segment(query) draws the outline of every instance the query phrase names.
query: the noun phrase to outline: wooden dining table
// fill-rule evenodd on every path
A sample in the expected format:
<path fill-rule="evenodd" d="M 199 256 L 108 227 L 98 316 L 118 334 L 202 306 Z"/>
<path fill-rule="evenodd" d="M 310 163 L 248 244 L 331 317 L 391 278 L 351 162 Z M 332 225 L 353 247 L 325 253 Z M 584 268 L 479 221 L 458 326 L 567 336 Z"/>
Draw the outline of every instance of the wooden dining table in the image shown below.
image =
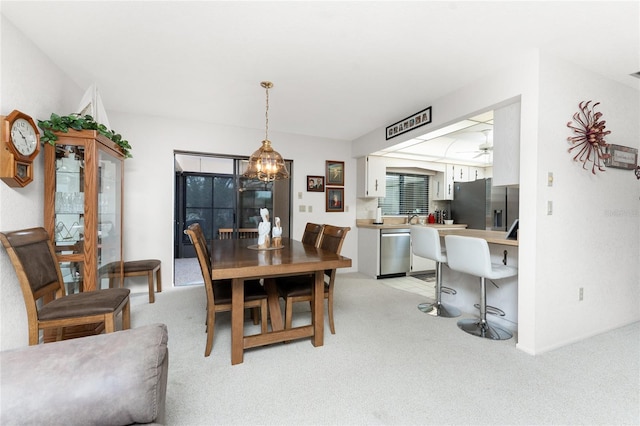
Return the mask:
<path fill-rule="evenodd" d="M 231 353 L 232 365 L 242 363 L 245 349 L 281 342 L 310 337 L 314 346 L 322 346 L 324 337 L 324 270 L 351 267 L 352 263 L 351 259 L 289 238 L 282 238 L 283 247 L 278 249 L 257 249 L 257 239 L 242 239 L 216 240 L 211 243 L 212 275 L 213 280 L 232 279 L 231 342 Z M 274 279 L 281 276 L 299 275 L 315 273 L 315 283 L 313 291 L 312 314 L 312 324 L 284 330 L 281 309 Z M 271 321 L 271 331 L 249 336 L 244 336 L 244 280 L 264 278 L 264 285 L 268 295 L 269 316 Z"/>

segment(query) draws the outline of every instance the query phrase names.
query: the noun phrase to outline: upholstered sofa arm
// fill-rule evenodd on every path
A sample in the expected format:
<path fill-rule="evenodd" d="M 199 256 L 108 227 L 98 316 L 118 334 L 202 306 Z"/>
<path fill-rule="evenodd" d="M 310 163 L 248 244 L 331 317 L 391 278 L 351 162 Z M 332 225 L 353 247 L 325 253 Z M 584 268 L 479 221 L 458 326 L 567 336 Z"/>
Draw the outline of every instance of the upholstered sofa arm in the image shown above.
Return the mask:
<path fill-rule="evenodd" d="M 0 425 L 125 425 L 139 423 L 163 423 L 168 369 L 167 330 L 165 324 L 155 324 L 133 329 L 0 352 Z"/>

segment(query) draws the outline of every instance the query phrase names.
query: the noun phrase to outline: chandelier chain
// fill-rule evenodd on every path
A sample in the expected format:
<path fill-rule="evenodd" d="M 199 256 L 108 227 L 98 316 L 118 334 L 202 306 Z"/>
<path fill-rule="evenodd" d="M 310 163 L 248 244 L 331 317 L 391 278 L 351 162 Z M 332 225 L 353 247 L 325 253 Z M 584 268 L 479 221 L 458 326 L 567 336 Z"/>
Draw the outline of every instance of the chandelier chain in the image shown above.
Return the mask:
<path fill-rule="evenodd" d="M 267 86 L 265 87 L 266 95 L 266 101 L 265 120 L 265 140 L 268 140 L 268 130 L 269 120 L 268 116 L 269 104 L 269 87 Z"/>

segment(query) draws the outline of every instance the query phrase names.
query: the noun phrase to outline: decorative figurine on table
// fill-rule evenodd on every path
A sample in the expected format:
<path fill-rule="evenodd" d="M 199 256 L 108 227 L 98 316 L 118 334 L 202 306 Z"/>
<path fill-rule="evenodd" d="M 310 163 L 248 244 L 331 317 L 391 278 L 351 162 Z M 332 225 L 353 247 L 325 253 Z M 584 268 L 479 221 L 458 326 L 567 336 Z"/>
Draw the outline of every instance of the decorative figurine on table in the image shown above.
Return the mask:
<path fill-rule="evenodd" d="M 262 249 L 270 247 L 270 238 L 271 224 L 269 221 L 269 214 L 268 209 L 264 208 L 260 208 L 260 214 L 262 218 L 262 222 L 258 226 L 258 248 L 262 248 Z"/>
<path fill-rule="evenodd" d="M 280 248 L 282 245 L 282 229 L 280 225 L 280 218 L 275 216 L 274 220 L 274 224 L 275 224 L 272 230 L 272 247 L 276 248 Z"/>

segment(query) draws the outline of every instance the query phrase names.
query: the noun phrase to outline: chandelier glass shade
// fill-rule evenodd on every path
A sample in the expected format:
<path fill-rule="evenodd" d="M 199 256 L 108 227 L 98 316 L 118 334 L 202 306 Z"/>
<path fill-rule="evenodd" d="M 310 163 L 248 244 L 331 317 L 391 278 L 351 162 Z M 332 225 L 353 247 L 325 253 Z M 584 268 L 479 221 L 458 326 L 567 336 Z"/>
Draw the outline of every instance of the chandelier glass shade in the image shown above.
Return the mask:
<path fill-rule="evenodd" d="M 250 179 L 257 179 L 264 182 L 271 182 L 275 180 L 286 179 L 290 178 L 284 160 L 280 154 L 272 148 L 271 143 L 268 138 L 268 129 L 269 89 L 273 87 L 272 82 L 263 81 L 260 85 L 266 89 L 266 111 L 265 115 L 266 119 L 265 134 L 265 138 L 262 142 L 262 146 L 252 154 L 249 160 L 248 166 L 243 176 Z"/>

